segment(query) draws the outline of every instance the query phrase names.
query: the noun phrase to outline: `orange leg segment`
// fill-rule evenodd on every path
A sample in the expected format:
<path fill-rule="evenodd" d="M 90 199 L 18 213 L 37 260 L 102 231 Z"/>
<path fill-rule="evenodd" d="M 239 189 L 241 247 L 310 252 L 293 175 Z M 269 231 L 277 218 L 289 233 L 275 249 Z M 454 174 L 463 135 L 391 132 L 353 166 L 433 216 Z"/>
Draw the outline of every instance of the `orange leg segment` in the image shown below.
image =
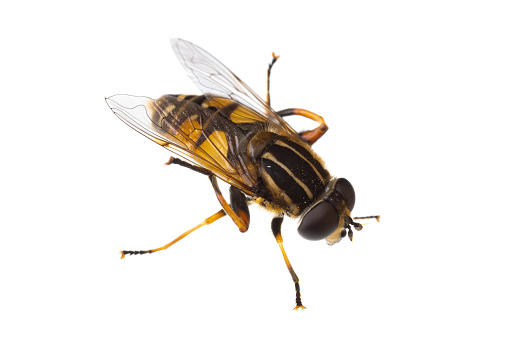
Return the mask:
<path fill-rule="evenodd" d="M 300 115 L 308 118 L 321 124 L 316 128 L 312 130 L 307 131 L 300 133 L 301 138 L 309 144 L 311 145 L 327 132 L 328 127 L 323 118 L 315 113 L 303 109 L 291 108 L 276 112 L 281 117 L 293 115 Z M 270 94 L 270 80 L 271 72 L 272 68 L 276 62 L 280 58 L 274 54 L 276 53 L 272 53 L 273 58 L 268 68 L 267 73 L 267 91 L 266 102 L 269 107 L 271 105 Z"/>
<path fill-rule="evenodd" d="M 125 259 L 125 255 L 139 255 L 143 254 L 152 253 L 166 249 L 173 245 L 191 233 L 205 225 L 209 225 L 226 215 L 225 210 L 220 210 L 213 215 L 204 220 L 204 221 L 191 229 L 185 232 L 171 242 L 161 247 L 155 249 L 139 251 L 128 251 L 124 250 L 120 252 L 121 254 L 121 259 Z"/>
<path fill-rule="evenodd" d="M 177 158 L 171 157 L 169 161 L 165 164 L 176 164 L 208 176 L 214 190 L 223 210 L 227 213 L 237 226 L 241 232 L 247 232 L 250 222 L 250 215 L 245 195 L 237 188 L 233 186 L 230 186 L 230 206 L 226 201 L 219 188 L 216 177 L 209 171 L 203 168 L 188 163 Z"/>
<path fill-rule="evenodd" d="M 230 187 L 230 194 L 231 206 L 227 203 L 220 190 L 215 176 L 209 171 L 198 166 L 192 165 L 179 159 L 171 157 L 166 165 L 175 164 L 188 168 L 201 174 L 204 174 L 208 176 L 211 182 L 217 197 L 221 205 L 222 209 L 191 229 L 185 232 L 171 242 L 161 247 L 149 250 L 134 251 L 128 250 L 121 251 L 121 260 L 127 255 L 138 255 L 157 252 L 168 248 L 182 239 L 191 233 L 205 225 L 210 224 L 223 217 L 229 215 L 241 232 L 246 232 L 249 226 L 250 220 L 250 216 L 246 198 L 242 192 L 237 188 L 233 186 Z"/>
<path fill-rule="evenodd" d="M 323 118 L 319 115 L 310 111 L 303 109 L 293 108 L 282 110 L 276 113 L 282 117 L 294 115 L 299 115 L 310 119 L 320 124 L 319 126 L 312 130 L 306 131 L 300 133 L 301 138 L 309 144 L 311 145 L 314 143 L 326 133 L 328 129 L 328 127 Z"/>
<path fill-rule="evenodd" d="M 240 209 L 236 207 L 236 211 L 227 203 L 220 190 L 217 181 L 216 177 L 213 175 L 209 175 L 209 179 L 211 182 L 217 198 L 223 209 L 230 217 L 234 222 L 241 232 L 246 232 L 248 229 L 250 220 L 249 219 L 249 211 L 247 207 L 247 203 L 244 202 L 244 204 Z M 240 193 L 240 190 L 234 188 L 233 192 Z M 232 193 L 231 196 L 232 200 L 234 200 L 234 196 Z M 235 203 L 231 203 L 234 207 L 236 206 Z M 245 196 L 242 195 L 242 198 L 245 199 Z M 238 190 L 239 192 L 234 191 Z"/>

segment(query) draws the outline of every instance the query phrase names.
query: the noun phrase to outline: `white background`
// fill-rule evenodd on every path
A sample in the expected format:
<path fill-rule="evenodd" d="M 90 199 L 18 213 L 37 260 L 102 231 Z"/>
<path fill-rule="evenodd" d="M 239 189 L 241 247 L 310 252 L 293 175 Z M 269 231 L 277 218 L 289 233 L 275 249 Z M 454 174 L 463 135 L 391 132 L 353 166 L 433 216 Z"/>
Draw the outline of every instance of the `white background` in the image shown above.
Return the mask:
<path fill-rule="evenodd" d="M 509 14 L 505 1 L 297 1 L 285 4 L 274 1 L 240 2 L 215 0 L 188 2 L 89 2 L 85 5 L 55 1 L 27 2 L 1 6 L 1 182 L 0 337 L 5 338 L 188 338 L 211 337 L 236 338 L 291 337 L 396 338 L 463 337 L 508 338 L 508 204 L 507 127 L 509 79 Z M 147 249 L 163 245 L 220 209 L 206 178 L 181 168 L 162 166 L 171 154 L 131 130 L 114 116 L 104 102 L 104 97 L 120 93 L 156 96 L 167 93 L 198 93 L 174 57 L 168 41 L 173 37 L 185 38 L 207 49 L 264 97 L 266 67 L 272 51 L 282 55 L 272 74 L 273 108 L 302 107 L 323 115 L 331 129 L 313 148 L 325 159 L 332 174 L 350 179 L 357 192 L 356 215 L 382 214 L 382 220 L 355 233 L 353 245 L 345 240 L 331 248 L 323 242 L 309 242 L 297 236 L 295 221 L 287 219 L 282 228 L 287 252 L 300 279 L 305 312 L 294 312 L 294 288 L 270 229 L 270 215 L 253 206 L 251 229 L 244 235 L 226 218 L 195 233 L 171 249 L 157 254 L 119 259 L 119 249 Z"/>

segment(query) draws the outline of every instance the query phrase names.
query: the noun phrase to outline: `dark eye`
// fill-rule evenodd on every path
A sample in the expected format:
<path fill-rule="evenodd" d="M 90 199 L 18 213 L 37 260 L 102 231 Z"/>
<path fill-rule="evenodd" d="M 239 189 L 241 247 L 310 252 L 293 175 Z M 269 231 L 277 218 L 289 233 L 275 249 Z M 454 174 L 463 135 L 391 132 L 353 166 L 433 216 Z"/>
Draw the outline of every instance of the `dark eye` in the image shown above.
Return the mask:
<path fill-rule="evenodd" d="M 327 201 L 322 201 L 310 209 L 303 217 L 298 228 L 298 233 L 304 238 L 308 240 L 320 240 L 324 239 L 334 232 L 338 226 L 339 220 L 339 215 L 335 208 Z"/>
<path fill-rule="evenodd" d="M 355 192 L 353 187 L 350 182 L 346 179 L 342 178 L 339 178 L 336 184 L 336 191 L 338 191 L 343 197 L 346 203 L 347 207 L 349 211 L 352 211 L 355 205 Z"/>

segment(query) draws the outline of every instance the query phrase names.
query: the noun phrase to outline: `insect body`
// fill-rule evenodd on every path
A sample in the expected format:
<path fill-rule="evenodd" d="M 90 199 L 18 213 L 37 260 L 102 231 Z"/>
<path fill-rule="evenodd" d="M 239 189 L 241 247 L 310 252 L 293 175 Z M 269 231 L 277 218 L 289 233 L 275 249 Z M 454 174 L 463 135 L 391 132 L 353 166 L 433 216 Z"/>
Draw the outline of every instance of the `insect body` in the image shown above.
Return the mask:
<path fill-rule="evenodd" d="M 316 114 L 302 109 L 288 109 L 276 112 L 270 108 L 270 96 L 264 101 L 222 64 L 207 52 L 187 41 L 174 39 L 172 46 L 180 62 L 204 95 L 166 95 L 156 100 L 145 97 L 118 95 L 107 98 L 107 104 L 118 117 L 135 130 L 174 153 L 180 158 L 171 158 L 167 164 L 177 164 L 208 176 L 221 206 L 221 210 L 165 246 L 147 251 L 121 251 L 122 255 L 152 253 L 169 247 L 195 230 L 226 215 L 232 219 L 241 232 L 247 231 L 250 223 L 248 203 L 259 204 L 275 214 L 272 224 L 272 230 L 295 284 L 296 294 L 296 309 L 304 308 L 301 301 L 299 281 L 286 255 L 280 230 L 284 215 L 300 219 L 298 233 L 309 241 L 325 239 L 330 246 L 348 235 L 352 239 L 352 226 L 359 231 L 363 226 L 353 221 L 350 215 L 355 203 L 355 193 L 351 184 L 345 179 L 332 177 L 311 147 L 328 129 L 323 118 Z M 313 130 L 297 133 L 282 117 L 298 114 L 318 122 L 319 126 Z M 230 204 L 223 196 L 217 184 L 217 177 L 230 185 Z M 277 58 L 275 54 L 267 75 Z"/>

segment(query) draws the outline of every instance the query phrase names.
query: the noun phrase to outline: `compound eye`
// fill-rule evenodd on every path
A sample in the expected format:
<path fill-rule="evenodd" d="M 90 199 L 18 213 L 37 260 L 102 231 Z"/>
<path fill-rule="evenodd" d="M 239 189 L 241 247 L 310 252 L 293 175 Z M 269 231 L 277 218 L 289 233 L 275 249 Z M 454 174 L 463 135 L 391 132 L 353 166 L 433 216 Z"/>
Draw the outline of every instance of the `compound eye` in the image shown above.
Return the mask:
<path fill-rule="evenodd" d="M 334 232 L 338 226 L 339 220 L 339 215 L 335 208 L 327 201 L 322 201 L 317 204 L 308 211 L 303 217 L 298 228 L 298 233 L 304 238 L 308 240 L 320 240 L 324 239 Z"/>
<path fill-rule="evenodd" d="M 343 197 L 346 203 L 347 207 L 350 212 L 352 211 L 355 205 L 355 192 L 353 187 L 350 182 L 346 179 L 344 178 L 339 178 L 336 184 L 336 191 L 338 191 Z"/>

